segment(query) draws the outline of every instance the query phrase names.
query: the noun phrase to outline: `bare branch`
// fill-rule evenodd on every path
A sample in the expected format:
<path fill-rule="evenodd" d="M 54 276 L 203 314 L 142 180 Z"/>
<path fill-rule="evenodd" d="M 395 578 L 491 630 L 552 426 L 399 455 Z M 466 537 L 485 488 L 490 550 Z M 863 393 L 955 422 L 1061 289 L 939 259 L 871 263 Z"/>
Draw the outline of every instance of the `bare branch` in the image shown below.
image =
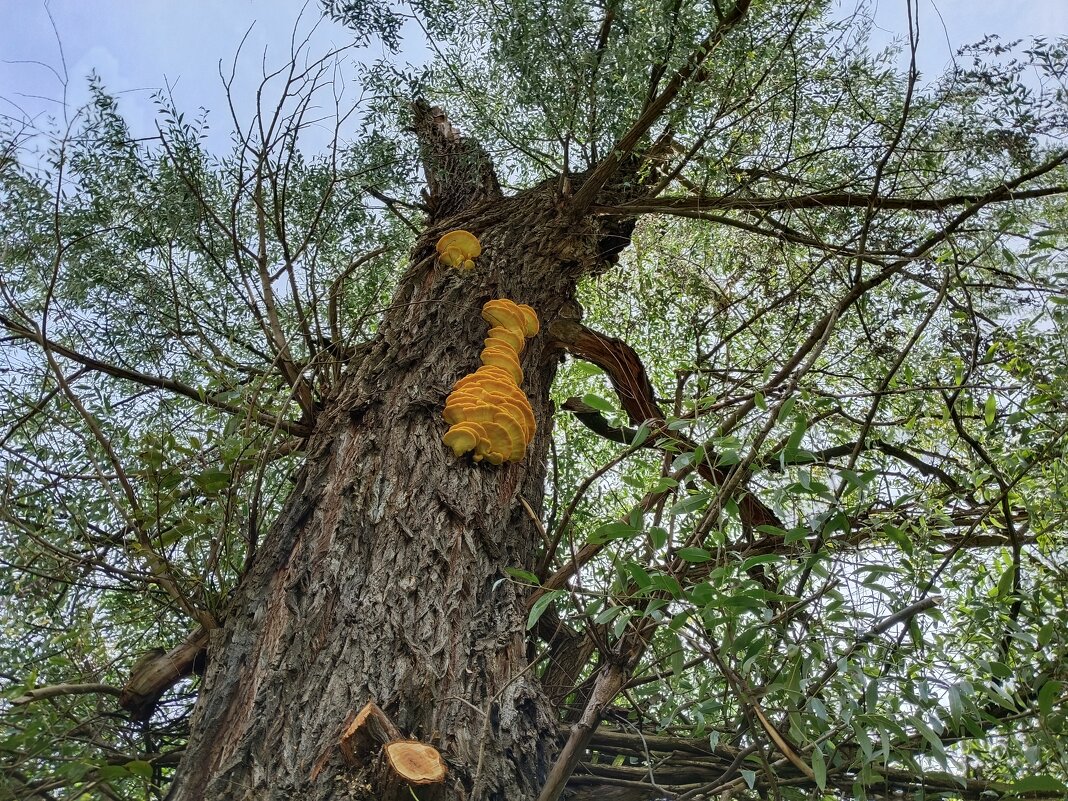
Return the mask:
<path fill-rule="evenodd" d="M 236 415 L 248 417 L 258 424 L 293 435 L 302 437 L 310 434 L 310 427 L 298 422 L 282 420 L 258 410 L 244 408 L 219 400 L 212 395 L 168 378 L 150 375 L 111 364 L 80 353 L 66 346 L 45 338 L 39 333 L 0 314 L 0 323 L 15 336 L 28 340 L 95 371 L 149 387 L 169 391 L 211 407 Z"/>
<path fill-rule="evenodd" d="M 10 701 L 14 706 L 22 706 L 36 701 L 65 696 L 88 694 L 107 694 L 121 697 L 123 691 L 119 688 L 104 684 L 90 683 L 86 684 L 65 684 L 53 685 L 30 690 Z"/>

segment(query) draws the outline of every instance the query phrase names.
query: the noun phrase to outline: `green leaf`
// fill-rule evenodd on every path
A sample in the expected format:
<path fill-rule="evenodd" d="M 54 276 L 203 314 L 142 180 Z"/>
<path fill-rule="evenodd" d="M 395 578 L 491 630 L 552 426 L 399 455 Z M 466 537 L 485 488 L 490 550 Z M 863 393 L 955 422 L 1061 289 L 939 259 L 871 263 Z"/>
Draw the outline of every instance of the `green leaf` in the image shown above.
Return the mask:
<path fill-rule="evenodd" d="M 630 537 L 642 531 L 627 523 L 617 521 L 601 525 L 591 534 L 588 541 L 593 544 L 603 544 L 612 540 Z"/>
<path fill-rule="evenodd" d="M 996 401 L 995 397 L 992 393 L 987 396 L 984 406 L 984 416 L 987 426 L 992 426 L 995 420 L 996 414 Z"/>
<path fill-rule="evenodd" d="M 611 606 L 601 611 L 594 619 L 595 624 L 604 624 L 609 622 L 615 618 L 621 613 L 625 611 L 625 607 L 617 606 Z"/>
<path fill-rule="evenodd" d="M 118 779 L 128 778 L 130 774 L 125 765 L 103 765 L 98 769 L 97 774 L 100 779 L 107 781 Z"/>
<path fill-rule="evenodd" d="M 868 683 L 865 689 L 865 704 L 869 713 L 875 712 L 878 706 L 879 690 L 877 678 L 871 678 Z"/>
<path fill-rule="evenodd" d="M 781 537 L 785 538 L 788 533 L 786 530 L 773 525 L 762 524 L 755 527 L 755 530 L 772 536 Z"/>
<path fill-rule="evenodd" d="M 165 458 L 162 452 L 154 448 L 146 448 L 139 455 L 148 467 L 153 470 L 159 470 L 163 465 Z"/>
<path fill-rule="evenodd" d="M 913 553 L 913 544 L 911 539 L 905 531 L 894 525 L 890 524 L 886 524 L 883 530 L 889 539 L 902 550 L 905 554 L 910 555 Z"/>
<path fill-rule="evenodd" d="M 673 616 L 669 624 L 670 630 L 677 632 L 681 630 L 688 620 L 695 615 L 695 610 L 688 608 Z"/>
<path fill-rule="evenodd" d="M 639 590 L 644 590 L 652 585 L 652 580 L 648 572 L 642 566 L 637 563 L 632 561 L 627 561 L 623 566 L 623 568 L 637 586 Z"/>
<path fill-rule="evenodd" d="M 677 579 L 672 576 L 660 574 L 651 576 L 651 586 L 657 589 L 667 591 L 673 598 L 678 598 L 682 597 L 682 589 Z"/>
<path fill-rule="evenodd" d="M 688 562 L 696 564 L 707 562 L 712 558 L 711 553 L 704 549 L 693 547 L 687 547 L 677 550 L 676 555 L 680 558 Z"/>
<path fill-rule="evenodd" d="M 1053 621 L 1047 621 L 1039 630 L 1037 637 L 1037 642 L 1040 647 L 1046 647 L 1052 640 L 1055 628 Z"/>
<path fill-rule="evenodd" d="M 710 603 L 713 599 L 717 597 L 717 591 L 707 582 L 701 582 L 691 588 L 687 595 L 688 600 L 699 606 L 704 606 Z"/>
<path fill-rule="evenodd" d="M 616 411 L 616 407 L 613 403 L 602 397 L 591 393 L 587 393 L 582 398 L 582 402 L 586 405 L 601 412 L 612 413 Z"/>
<path fill-rule="evenodd" d="M 643 444 L 648 438 L 650 434 L 650 429 L 647 423 L 643 422 L 636 431 L 634 437 L 627 445 L 636 446 Z"/>
<path fill-rule="evenodd" d="M 680 453 L 672 460 L 671 467 L 671 472 L 677 472 L 689 466 L 693 463 L 693 458 L 694 454 L 690 451 L 685 451 L 687 452 Z"/>
<path fill-rule="evenodd" d="M 796 396 L 791 396 L 783 403 L 778 412 L 776 422 L 781 422 L 790 416 L 796 403 Z"/>
<path fill-rule="evenodd" d="M 760 628 L 756 626 L 750 626 L 742 631 L 734 640 L 732 647 L 735 652 L 743 652 L 746 648 L 760 633 Z"/>
<path fill-rule="evenodd" d="M 218 492 L 228 487 L 231 481 L 231 475 L 228 471 L 217 469 L 208 469 L 197 475 L 193 476 L 194 482 L 204 491 L 208 493 Z"/>
<path fill-rule="evenodd" d="M 741 458 L 736 450 L 724 450 L 716 455 L 715 463 L 717 466 L 726 467 L 740 462 Z"/>
<path fill-rule="evenodd" d="M 813 748 L 811 755 L 811 765 L 817 787 L 821 791 L 825 789 L 826 785 L 827 770 L 824 756 L 819 746 Z"/>
<path fill-rule="evenodd" d="M 1047 717 L 1051 715 L 1055 699 L 1059 696 L 1064 685 L 1061 681 L 1053 680 L 1049 680 L 1043 684 L 1038 694 L 1037 702 L 1040 713 L 1043 717 Z"/>
<path fill-rule="evenodd" d="M 666 529 L 658 526 L 649 527 L 648 533 L 652 547 L 658 550 L 664 547 L 668 539 L 668 533 Z"/>
<path fill-rule="evenodd" d="M 652 488 L 652 492 L 661 492 L 666 490 L 675 488 L 679 486 L 679 482 L 675 479 L 666 476 L 660 478 Z"/>
<path fill-rule="evenodd" d="M 150 762 L 139 760 L 133 760 L 125 764 L 125 769 L 134 775 L 144 779 L 150 780 L 153 775 L 153 768 Z"/>
<path fill-rule="evenodd" d="M 788 454 L 796 453 L 799 450 L 801 442 L 808 427 L 808 421 L 803 415 L 796 418 L 793 429 L 790 435 L 784 450 Z"/>
<path fill-rule="evenodd" d="M 761 554 L 749 557 L 743 561 L 739 569 L 742 572 L 747 572 L 754 567 L 765 564 L 773 563 L 779 561 L 780 557 L 776 554 Z"/>
<path fill-rule="evenodd" d="M 603 375 L 601 369 L 592 364 L 580 361 L 575 361 L 570 363 L 569 368 L 569 373 L 574 377 L 578 379 L 587 379 Z"/>
<path fill-rule="evenodd" d="M 945 757 L 944 744 L 936 731 L 923 720 L 917 716 L 913 716 L 911 721 L 923 738 L 931 745 L 932 751 L 932 755 L 937 759 L 944 762 Z"/>
<path fill-rule="evenodd" d="M 948 697 L 950 716 L 952 720 L 955 724 L 959 724 L 963 713 L 963 707 L 959 687 L 955 684 L 949 686 L 948 691 Z"/>
<path fill-rule="evenodd" d="M 668 515 L 675 516 L 691 512 L 701 508 L 708 503 L 710 496 L 708 492 L 700 491 L 674 504 L 668 511 Z"/>
<path fill-rule="evenodd" d="M 511 567 L 509 567 L 504 570 L 508 575 L 520 581 L 535 585 L 541 584 L 536 574 L 529 571 Z"/>
<path fill-rule="evenodd" d="M 1016 795 L 1032 792 L 1055 793 L 1068 793 L 1068 787 L 1058 779 L 1047 774 L 1040 774 L 1018 780 L 1011 785 L 1009 794 Z"/>
<path fill-rule="evenodd" d="M 526 626 L 527 630 L 532 629 L 537 622 L 548 607 L 557 600 L 566 595 L 565 591 L 561 590 L 554 590 L 545 593 L 534 602 L 529 613 Z"/>
<path fill-rule="evenodd" d="M 676 677 L 682 676 L 683 672 L 684 659 L 685 653 L 683 649 L 681 639 L 675 631 L 669 629 L 666 633 L 667 643 L 670 652 L 669 661 L 669 666 Z"/>
<path fill-rule="evenodd" d="M 1015 565 L 1009 565 L 1002 574 L 998 581 L 996 593 L 998 598 L 1007 599 L 1013 597 L 1013 589 L 1015 582 L 1016 570 Z"/>

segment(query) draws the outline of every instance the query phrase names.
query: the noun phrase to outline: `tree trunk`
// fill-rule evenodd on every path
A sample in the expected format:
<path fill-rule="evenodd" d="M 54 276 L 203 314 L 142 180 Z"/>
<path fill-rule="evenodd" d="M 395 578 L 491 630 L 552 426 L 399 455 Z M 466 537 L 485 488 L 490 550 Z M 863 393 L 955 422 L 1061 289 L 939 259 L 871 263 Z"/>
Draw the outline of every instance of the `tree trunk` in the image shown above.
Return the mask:
<path fill-rule="evenodd" d="M 376 702 L 405 736 L 437 747 L 448 763 L 447 799 L 531 799 L 537 794 L 559 746 L 551 709 L 526 661 L 522 591 L 505 573 L 507 567 L 533 569 L 537 532 L 519 499 L 541 511 L 552 412 L 548 391 L 560 357 L 543 334 L 529 340 L 522 356 L 524 383 L 538 429 L 523 461 L 495 467 L 454 456 L 444 444 L 443 403 L 454 381 L 476 369 L 487 326 L 479 314 L 486 300 L 503 297 L 533 306 L 543 323 L 577 311 L 573 295 L 578 276 L 603 264 L 606 237 L 593 221 L 576 222 L 560 212 L 555 182 L 514 197 L 484 200 L 426 232 L 368 351 L 343 379 L 319 418 L 294 489 L 252 569 L 239 588 L 225 626 L 215 633 L 188 750 L 171 792 L 171 800 L 297 798 L 308 800 L 374 798 L 374 761 L 347 767 L 338 748 L 339 735 L 367 701 Z M 441 232 L 462 227 L 479 236 L 484 252 L 470 273 L 445 268 L 434 260 L 434 244 Z"/>

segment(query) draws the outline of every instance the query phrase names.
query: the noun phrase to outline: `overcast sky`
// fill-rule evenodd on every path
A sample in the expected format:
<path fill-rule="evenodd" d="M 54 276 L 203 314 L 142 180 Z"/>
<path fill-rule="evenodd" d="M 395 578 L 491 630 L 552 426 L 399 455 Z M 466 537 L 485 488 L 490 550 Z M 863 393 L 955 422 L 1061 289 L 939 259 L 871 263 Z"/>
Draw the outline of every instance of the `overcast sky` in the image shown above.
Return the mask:
<path fill-rule="evenodd" d="M 69 81 L 66 100 L 74 108 L 86 100 L 85 77 L 94 69 L 110 92 L 120 97 L 120 108 L 137 136 L 154 133 L 151 91 L 170 84 L 179 107 L 192 115 L 200 105 L 211 110 L 213 148 L 228 147 L 229 116 L 219 76 L 220 60 L 228 73 L 241 38 L 251 29 L 244 47 L 236 96 L 247 101 L 253 96 L 261 55 L 266 51 L 268 64 L 283 64 L 288 54 L 291 33 L 304 4 L 300 0 L 51 0 L 0 0 L 0 114 L 17 117 L 47 113 L 61 116 L 62 85 L 49 68 L 62 72 L 64 61 Z M 944 68 L 957 47 L 994 32 L 1006 40 L 1023 37 L 1068 35 L 1068 0 L 920 0 L 922 68 L 930 76 Z M 883 0 L 876 5 L 878 25 L 889 36 L 906 30 L 905 0 Z M 310 52 L 317 55 L 349 41 L 346 30 L 331 21 L 323 21 L 316 32 Z M 306 31 L 317 21 L 318 0 L 310 0 L 300 29 Z M 356 54 L 357 59 L 373 59 L 385 55 L 377 44 Z M 414 41 L 408 58 L 422 59 L 422 44 Z M 845 2 L 842 14 L 852 10 L 855 2 Z M 248 108 L 240 109 L 247 120 Z"/>

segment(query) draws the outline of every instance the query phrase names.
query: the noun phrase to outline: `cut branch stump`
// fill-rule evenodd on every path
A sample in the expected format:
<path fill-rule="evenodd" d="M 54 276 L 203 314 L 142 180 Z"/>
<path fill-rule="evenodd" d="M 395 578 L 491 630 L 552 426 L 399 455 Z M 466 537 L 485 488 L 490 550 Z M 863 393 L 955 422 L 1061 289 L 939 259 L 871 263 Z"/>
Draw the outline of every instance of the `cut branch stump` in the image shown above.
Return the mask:
<path fill-rule="evenodd" d="M 370 754 L 389 742 L 402 739 L 401 733 L 384 712 L 373 701 L 369 701 L 360 711 L 341 735 L 339 746 L 346 764 L 354 766 L 365 762 Z"/>
<path fill-rule="evenodd" d="M 376 787 L 380 801 L 411 801 L 413 794 L 421 801 L 438 801 L 445 797 L 447 768 L 438 750 L 432 746 L 414 740 L 395 740 L 384 746 L 377 774 Z"/>
<path fill-rule="evenodd" d="M 414 740 L 404 739 L 399 730 L 382 710 L 373 701 L 366 704 L 343 731 L 338 745 L 347 766 L 371 768 L 373 775 L 372 780 L 379 801 L 412 801 L 413 795 L 421 801 L 440 801 L 445 798 L 446 764 L 437 749 L 430 745 Z M 379 751 L 377 761 L 371 766 L 371 756 Z"/>

